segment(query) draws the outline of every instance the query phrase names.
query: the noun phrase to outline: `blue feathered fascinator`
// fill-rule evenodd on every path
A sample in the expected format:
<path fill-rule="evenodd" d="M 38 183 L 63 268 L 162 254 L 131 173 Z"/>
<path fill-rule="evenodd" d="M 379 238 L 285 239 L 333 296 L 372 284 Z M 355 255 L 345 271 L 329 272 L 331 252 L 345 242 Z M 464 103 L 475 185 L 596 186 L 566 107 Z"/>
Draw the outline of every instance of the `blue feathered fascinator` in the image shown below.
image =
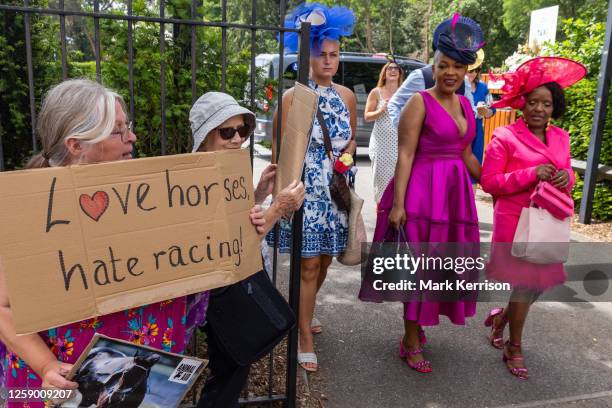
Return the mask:
<path fill-rule="evenodd" d="M 303 3 L 298 6 L 285 18 L 284 28 L 295 28 L 299 29 L 302 23 L 307 22 L 311 23 L 310 45 L 311 49 L 318 49 L 324 40 L 328 40 L 339 41 L 341 37 L 348 36 L 352 34 L 355 22 L 355 17 L 353 11 L 343 6 L 328 7 L 319 3 Z M 299 41 L 299 34 L 295 32 L 285 32 L 284 39 L 285 52 L 297 52 Z"/>

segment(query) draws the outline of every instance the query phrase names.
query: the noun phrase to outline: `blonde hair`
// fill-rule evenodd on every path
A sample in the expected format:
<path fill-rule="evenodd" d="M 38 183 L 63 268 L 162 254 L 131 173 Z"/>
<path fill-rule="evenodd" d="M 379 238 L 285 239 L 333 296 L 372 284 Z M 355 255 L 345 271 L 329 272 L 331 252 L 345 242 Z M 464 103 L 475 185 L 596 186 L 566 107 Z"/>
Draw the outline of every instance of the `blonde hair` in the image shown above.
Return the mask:
<path fill-rule="evenodd" d="M 403 83 L 404 79 L 404 72 L 401 66 L 397 63 L 393 61 L 390 61 L 385 64 L 382 69 L 379 75 L 379 78 L 377 83 L 377 87 L 381 87 L 385 86 L 386 82 L 386 72 L 388 68 L 391 64 L 393 64 L 397 65 L 399 69 L 398 82 L 398 87 Z"/>
<path fill-rule="evenodd" d="M 97 83 L 86 79 L 74 79 L 62 82 L 50 89 L 45 96 L 42 107 L 37 119 L 37 130 L 42 146 L 41 152 L 33 156 L 25 167 L 30 168 L 52 167 L 65 165 L 69 152 L 64 141 L 70 138 L 79 140 L 89 144 L 95 144 L 109 137 L 115 125 L 115 102 L 119 100 L 125 112 L 125 103 L 120 95 Z"/>

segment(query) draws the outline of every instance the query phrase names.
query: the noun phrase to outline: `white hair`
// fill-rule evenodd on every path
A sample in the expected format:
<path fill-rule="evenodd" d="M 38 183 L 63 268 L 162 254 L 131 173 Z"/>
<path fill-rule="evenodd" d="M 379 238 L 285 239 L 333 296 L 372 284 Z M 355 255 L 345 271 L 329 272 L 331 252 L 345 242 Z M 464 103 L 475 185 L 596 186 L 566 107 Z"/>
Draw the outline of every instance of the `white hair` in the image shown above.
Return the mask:
<path fill-rule="evenodd" d="M 119 100 L 125 111 L 125 104 L 120 95 L 97 83 L 86 79 L 75 79 L 62 82 L 49 90 L 44 99 L 37 121 L 37 131 L 42 143 L 42 151 L 30 160 L 28 167 L 62 166 L 68 157 L 68 150 L 64 141 L 70 138 L 79 140 L 89 144 L 95 144 L 109 137 L 115 125 L 116 114 L 115 103 Z"/>

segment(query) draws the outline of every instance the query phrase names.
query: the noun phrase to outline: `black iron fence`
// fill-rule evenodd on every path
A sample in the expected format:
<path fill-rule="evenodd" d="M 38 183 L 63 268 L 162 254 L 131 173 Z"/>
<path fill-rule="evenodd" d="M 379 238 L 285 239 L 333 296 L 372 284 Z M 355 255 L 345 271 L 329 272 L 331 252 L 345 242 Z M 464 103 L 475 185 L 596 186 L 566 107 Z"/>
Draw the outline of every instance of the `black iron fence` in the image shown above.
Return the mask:
<path fill-rule="evenodd" d="M 255 111 L 257 107 L 255 95 L 257 87 L 256 80 L 257 71 L 256 62 L 258 31 L 280 33 L 278 46 L 279 66 L 283 66 L 284 39 L 282 33 L 289 32 L 300 32 L 301 44 L 309 44 L 310 24 L 303 24 L 301 29 L 285 29 L 283 25 L 287 0 L 278 0 L 278 26 L 257 24 L 257 0 L 250 0 L 250 20 L 248 24 L 228 22 L 227 15 L 228 7 L 227 0 L 221 0 L 221 21 L 205 21 L 197 12 L 202 0 L 191 0 L 189 18 L 165 17 L 169 0 L 159 0 L 159 16 L 134 15 L 134 0 L 125 0 L 126 14 L 100 12 L 100 0 L 93 0 L 93 11 L 72 10 L 65 7 L 65 0 L 57 0 L 57 8 L 31 6 L 30 0 L 23 0 L 23 5 L 0 4 L 0 19 L 11 13 L 23 17 L 23 44 L 26 56 L 26 69 L 29 107 L 31 151 L 36 153 L 39 149 L 36 131 L 37 102 L 36 98 L 32 30 L 32 16 L 52 16 L 59 19 L 60 54 L 46 57 L 59 59 L 61 66 L 61 75 L 56 82 L 69 78 L 68 41 L 66 30 L 66 18 L 80 17 L 93 20 L 93 53 L 95 61 L 95 76 L 98 82 L 102 82 L 102 66 L 103 50 L 101 46 L 101 21 L 116 20 L 127 22 L 127 50 L 128 102 L 129 116 L 133 122 L 148 119 L 135 116 L 134 48 L 135 24 L 141 22 L 159 24 L 160 82 L 160 113 L 161 120 L 159 137 L 161 154 L 168 154 L 166 98 L 167 93 L 166 74 L 166 63 L 163 57 L 166 47 L 168 31 L 185 26 L 190 32 L 191 80 L 191 101 L 185 102 L 193 104 L 200 94 L 197 85 L 198 43 L 196 31 L 199 26 L 221 29 L 221 48 L 219 61 L 221 74 L 219 90 L 226 91 L 228 66 L 228 30 L 245 30 L 250 33 L 250 61 L 248 99 L 251 110 Z M 281 402 L 288 407 L 295 407 L 297 363 L 297 327 L 288 336 L 287 349 L 286 385 L 284 393 L 274 393 L 274 351 L 269 357 L 268 387 L 266 395 L 255 395 L 247 390 L 240 401 L 241 405 L 257 405 Z M 294 239 L 290 264 L 289 287 L 289 301 L 297 317 L 299 295 L 302 209 L 294 215 L 293 235 Z M 298 82 L 307 83 L 309 62 L 309 47 L 300 47 L 299 55 Z M 3 132 L 0 126 L 0 171 L 5 170 L 5 150 L 3 144 Z M 277 95 L 278 116 L 277 129 L 282 132 L 282 96 L 280 91 Z M 275 247 L 273 258 L 272 282 L 277 283 L 277 252 Z M 254 156 L 254 136 L 250 136 L 251 163 Z M 283 77 L 278 76 L 278 89 L 283 90 Z M 197 344 L 192 344 L 192 353 L 197 349 Z M 243 8 L 249 4 L 244 0 Z M 183 119 L 188 124 L 188 117 Z M 8 111 L 1 115 L 9 115 Z"/>

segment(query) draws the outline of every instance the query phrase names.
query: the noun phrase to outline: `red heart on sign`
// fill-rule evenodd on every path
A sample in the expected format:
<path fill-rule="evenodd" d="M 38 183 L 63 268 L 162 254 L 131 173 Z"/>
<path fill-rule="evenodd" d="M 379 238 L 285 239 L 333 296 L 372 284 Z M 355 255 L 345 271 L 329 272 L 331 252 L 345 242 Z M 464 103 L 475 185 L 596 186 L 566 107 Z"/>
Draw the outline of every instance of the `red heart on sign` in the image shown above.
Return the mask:
<path fill-rule="evenodd" d="M 97 191 L 91 197 L 86 194 L 82 194 L 79 199 L 79 201 L 81 208 L 85 214 L 97 222 L 106 210 L 109 204 L 109 198 L 107 193 L 103 191 Z"/>

